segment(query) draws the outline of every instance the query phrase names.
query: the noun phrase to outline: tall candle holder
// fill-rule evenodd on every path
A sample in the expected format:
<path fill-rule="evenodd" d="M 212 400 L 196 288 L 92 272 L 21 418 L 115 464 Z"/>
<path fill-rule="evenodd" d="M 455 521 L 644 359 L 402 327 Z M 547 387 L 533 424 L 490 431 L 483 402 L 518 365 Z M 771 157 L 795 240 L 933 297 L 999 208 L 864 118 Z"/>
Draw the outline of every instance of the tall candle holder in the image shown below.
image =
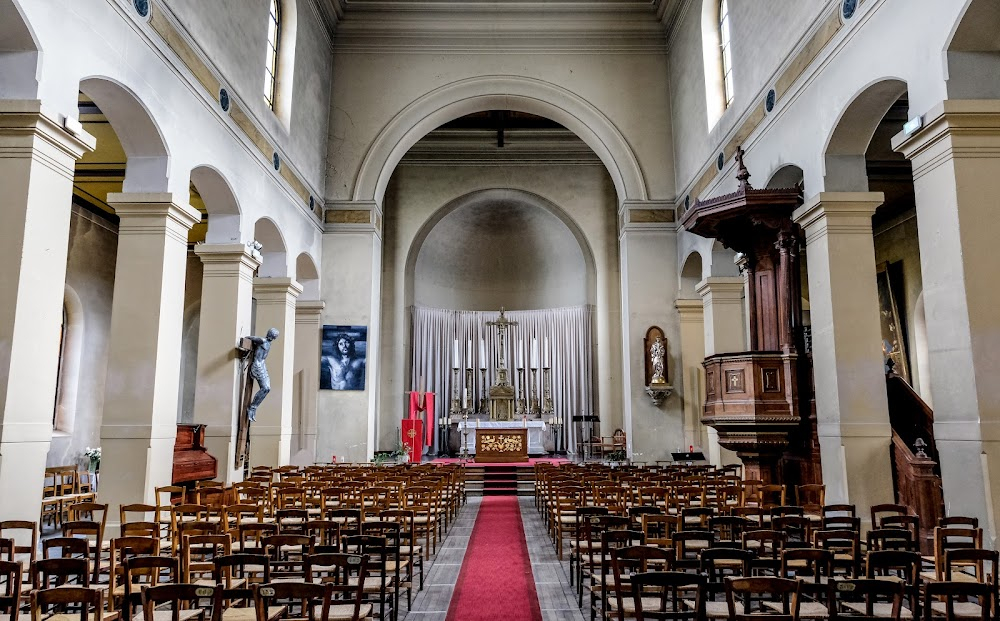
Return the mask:
<path fill-rule="evenodd" d="M 539 398 L 537 380 L 538 368 L 531 368 L 531 382 L 532 384 L 530 392 L 529 411 L 528 413 L 533 415 L 539 410 Z"/>
<path fill-rule="evenodd" d="M 450 424 L 450 416 L 442 416 L 438 419 L 439 435 L 439 442 L 438 457 L 448 457 L 448 432 Z"/>
<path fill-rule="evenodd" d="M 526 415 L 526 394 L 524 377 L 524 368 L 521 367 L 517 369 L 518 376 L 519 394 L 516 404 L 516 408 L 515 415 L 517 418 L 521 418 Z"/>
<path fill-rule="evenodd" d="M 473 376 L 474 372 L 472 368 L 465 369 L 465 379 L 464 386 L 467 394 L 467 398 L 463 400 L 462 407 L 464 410 L 468 410 L 472 409 L 474 401 L 474 380 Z"/>
<path fill-rule="evenodd" d="M 551 396 L 551 368 L 547 367 L 543 369 L 543 378 L 542 382 L 543 394 L 543 405 L 541 414 L 544 416 L 552 414 L 554 408 Z"/>
<path fill-rule="evenodd" d="M 488 396 L 486 382 L 486 368 L 480 368 L 481 380 L 481 386 L 480 401 L 478 410 L 480 414 L 488 414 Z"/>
<path fill-rule="evenodd" d="M 468 449 L 469 419 L 469 411 L 467 408 L 462 410 L 463 429 L 462 430 L 462 440 L 460 454 L 461 461 L 465 462 L 469 460 L 470 456 Z"/>
<path fill-rule="evenodd" d="M 461 398 L 459 384 L 459 368 L 453 368 L 452 395 L 450 414 L 456 416 L 461 408 L 460 399 Z"/>

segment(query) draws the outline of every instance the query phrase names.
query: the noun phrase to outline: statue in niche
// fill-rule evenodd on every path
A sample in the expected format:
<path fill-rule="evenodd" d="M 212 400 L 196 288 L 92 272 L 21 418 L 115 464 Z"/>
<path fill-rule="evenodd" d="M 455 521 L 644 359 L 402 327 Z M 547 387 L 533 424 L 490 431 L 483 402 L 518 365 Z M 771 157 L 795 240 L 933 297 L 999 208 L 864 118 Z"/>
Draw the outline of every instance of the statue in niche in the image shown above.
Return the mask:
<path fill-rule="evenodd" d="M 664 376 L 664 367 L 665 347 L 663 340 L 660 336 L 656 336 L 655 340 L 650 347 L 650 359 L 652 370 L 651 384 L 665 384 L 666 380 Z"/>
<path fill-rule="evenodd" d="M 254 396 L 247 409 L 247 417 L 250 422 L 255 422 L 256 412 L 259 406 L 270 391 L 270 384 L 268 372 L 266 366 L 266 359 L 269 353 L 271 342 L 278 338 L 280 332 L 275 328 L 270 328 L 265 337 L 251 336 L 246 338 L 254 345 L 250 355 L 252 359 L 249 370 L 249 377 L 257 382 L 259 389 Z"/>

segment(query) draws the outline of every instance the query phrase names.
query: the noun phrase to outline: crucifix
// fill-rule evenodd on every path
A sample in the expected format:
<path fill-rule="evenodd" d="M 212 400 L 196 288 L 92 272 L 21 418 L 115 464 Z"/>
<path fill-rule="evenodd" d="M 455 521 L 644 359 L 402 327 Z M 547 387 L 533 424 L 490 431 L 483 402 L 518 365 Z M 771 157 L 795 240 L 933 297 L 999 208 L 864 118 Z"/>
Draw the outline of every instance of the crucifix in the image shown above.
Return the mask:
<path fill-rule="evenodd" d="M 499 357 L 497 372 L 497 386 L 505 386 L 509 385 L 507 374 L 505 355 L 506 349 L 505 344 L 506 332 L 512 326 L 518 325 L 518 322 L 508 320 L 505 316 L 505 310 L 502 306 L 497 321 L 488 321 L 485 325 L 497 328 Z"/>

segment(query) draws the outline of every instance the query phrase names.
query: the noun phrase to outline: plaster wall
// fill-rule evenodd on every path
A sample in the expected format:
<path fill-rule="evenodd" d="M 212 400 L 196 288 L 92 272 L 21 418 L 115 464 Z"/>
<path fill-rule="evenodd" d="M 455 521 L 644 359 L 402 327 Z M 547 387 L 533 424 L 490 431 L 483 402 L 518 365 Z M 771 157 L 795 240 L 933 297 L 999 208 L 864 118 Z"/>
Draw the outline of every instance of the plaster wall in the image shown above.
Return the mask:
<path fill-rule="evenodd" d="M 622 134 L 634 153 L 644 174 L 649 198 L 671 198 L 674 194 L 668 92 L 666 55 L 661 53 L 575 54 L 504 52 L 492 54 L 473 51 L 429 54 L 356 51 L 335 49 L 333 99 L 335 103 L 331 114 L 327 200 L 351 199 L 363 159 L 380 132 L 405 107 L 435 89 L 468 78 L 487 76 L 517 76 L 535 79 L 565 89 L 582 98 L 603 113 Z"/>
<path fill-rule="evenodd" d="M 232 189 L 241 211 L 241 225 L 224 230 L 209 228 L 209 241 L 223 243 L 251 239 L 255 220 L 265 215 L 275 221 L 282 234 L 289 259 L 289 273 L 294 269 L 294 257 L 303 251 L 319 257 L 321 229 L 317 218 L 309 213 L 306 205 L 247 136 L 217 104 L 217 93 L 207 93 L 186 66 L 178 59 L 149 24 L 136 15 L 131 2 L 100 0 L 81 0 L 73 3 L 25 2 L 21 7 L 44 52 L 39 78 L 38 90 L 43 109 L 55 118 L 76 117 L 80 80 L 97 77 L 115 82 L 134 95 L 147 110 L 166 146 L 169 162 L 166 179 L 147 177 L 127 191 L 170 191 L 179 202 L 187 202 L 191 169 L 204 164 L 216 169 Z M 311 136 L 325 134 L 325 124 L 301 128 Z M 299 168 L 298 163 L 289 155 L 286 163 Z M 120 137 L 127 128 L 116 127 Z"/>
<path fill-rule="evenodd" d="M 82 354 L 76 369 L 76 398 L 65 404 L 64 420 L 69 421 L 64 430 L 54 430 L 46 465 L 50 466 L 83 463 L 82 452 L 88 447 L 100 446 L 100 428 L 104 402 L 110 324 L 118 238 L 116 225 L 75 205 L 71 214 L 66 283 L 80 300 L 82 313 Z M 71 365 L 63 371 L 66 378 L 74 371 Z"/>
<path fill-rule="evenodd" d="M 197 380 L 197 368 L 201 306 L 201 299 L 204 271 L 203 262 L 190 250 L 188 254 L 185 282 L 184 314 L 182 332 L 181 355 L 181 379 L 179 388 L 178 411 L 178 423 L 195 423 L 194 414 L 195 393 Z"/>
<path fill-rule="evenodd" d="M 599 164 L 511 166 L 417 166 L 404 164 L 396 169 L 386 195 L 386 220 L 383 284 L 383 346 L 381 352 L 385 364 L 381 378 L 380 448 L 390 448 L 403 392 L 413 388 L 409 385 L 411 321 L 408 308 L 418 299 L 428 305 L 449 309 L 446 304 L 433 304 L 424 292 L 414 291 L 408 280 L 407 260 L 417 249 L 416 241 L 440 210 L 456 199 L 481 190 L 504 188 L 530 192 L 555 205 L 580 233 L 589 253 L 593 254 L 594 272 L 587 299 L 594 307 L 596 405 L 600 415 L 621 425 L 621 353 L 618 252 L 615 210 L 615 191 L 606 170 Z M 521 268 L 520 262 L 502 267 L 516 271 Z"/>
<path fill-rule="evenodd" d="M 296 9 L 296 19 L 291 121 L 287 127 L 268 106 L 263 95 L 269 0 L 164 0 L 168 6 L 225 78 L 225 86 L 231 94 L 235 93 L 277 141 L 287 157 L 293 160 L 302 172 L 315 187 L 322 187 L 326 152 L 326 127 L 329 117 L 332 48 L 329 34 L 314 5 L 315 0 L 298 0 L 284 4 Z"/>

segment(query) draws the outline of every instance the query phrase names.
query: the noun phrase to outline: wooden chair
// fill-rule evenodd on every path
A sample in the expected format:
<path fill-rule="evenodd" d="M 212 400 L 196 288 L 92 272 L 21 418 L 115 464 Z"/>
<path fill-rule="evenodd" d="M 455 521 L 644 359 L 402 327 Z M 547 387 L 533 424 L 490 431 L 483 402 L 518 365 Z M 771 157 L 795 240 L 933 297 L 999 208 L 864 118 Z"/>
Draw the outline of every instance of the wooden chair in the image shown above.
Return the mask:
<path fill-rule="evenodd" d="M 264 552 L 270 560 L 271 574 L 272 580 L 299 580 L 304 579 L 304 556 L 311 554 L 313 546 L 313 539 L 307 535 L 297 534 L 280 534 L 267 537 L 263 540 Z"/>
<path fill-rule="evenodd" d="M 284 618 L 313 621 L 329 621 L 332 592 L 332 584 L 298 582 L 274 582 L 254 586 L 253 591 L 257 621 L 273 621 Z"/>
<path fill-rule="evenodd" d="M 229 534 L 200 534 L 196 535 L 184 535 L 181 542 L 180 559 L 181 582 L 203 585 L 210 585 L 215 584 L 212 577 L 215 568 L 214 559 L 232 554 L 232 542 Z"/>
<path fill-rule="evenodd" d="M 866 578 L 895 581 L 904 585 L 904 595 L 909 601 L 909 608 L 903 607 L 902 616 L 916 619 L 919 614 L 920 595 L 922 586 L 922 576 L 921 572 L 922 560 L 921 556 L 916 551 L 895 550 L 869 551 L 866 561 Z M 878 614 L 884 615 L 886 610 L 884 605 Z"/>
<path fill-rule="evenodd" d="M 344 537 L 344 546 L 346 550 L 367 557 L 368 581 L 362 587 L 369 601 L 378 602 L 378 617 L 383 621 L 390 618 L 396 621 L 398 612 L 398 545 L 394 545 L 385 536 L 361 534 Z"/>
<path fill-rule="evenodd" d="M 860 621 L 870 621 L 883 620 L 900 621 L 903 609 L 904 583 L 900 581 L 868 579 L 834 579 L 828 583 L 828 601 L 830 602 L 829 619 L 835 621 L 842 618 Z"/>
<path fill-rule="evenodd" d="M 812 548 L 786 548 L 782 553 L 779 577 L 800 581 L 800 593 L 809 595 L 813 601 L 800 601 L 800 617 L 806 619 L 826 619 L 829 615 L 829 609 L 832 604 L 828 599 L 828 583 L 833 573 L 833 554 L 827 550 Z M 765 602 L 765 606 L 778 613 L 784 613 L 772 604 Z"/>
<path fill-rule="evenodd" d="M 992 585 L 986 583 L 938 581 L 926 583 L 923 605 L 923 617 L 925 621 L 939 620 L 954 621 L 961 619 L 977 619 L 984 621 L 991 619 L 995 603 L 995 592 Z M 977 602 L 969 601 L 973 599 L 979 600 Z"/>
<path fill-rule="evenodd" d="M 18 621 L 22 584 L 23 569 L 19 562 L 6 560 L 0 562 L 0 617 L 7 621 Z"/>
<path fill-rule="evenodd" d="M 842 570 L 841 574 L 847 577 L 860 577 L 860 569 L 862 561 L 859 532 L 854 530 L 820 530 L 813 533 L 813 543 L 816 548 L 827 550 L 833 554 L 833 566 L 835 574 Z"/>
<path fill-rule="evenodd" d="M 364 555 L 340 553 L 320 553 L 306 557 L 306 582 L 320 582 L 331 586 L 333 604 L 330 610 L 329 621 L 356 621 L 369 618 L 373 612 L 373 605 L 364 601 L 364 585 L 368 582 L 367 573 L 367 559 Z"/>
<path fill-rule="evenodd" d="M 257 621 L 256 612 L 252 605 L 253 599 L 252 583 L 271 583 L 269 560 L 265 555 L 240 553 L 217 557 L 213 561 L 214 566 L 213 577 L 216 584 L 222 586 L 223 611 L 221 621 Z"/>
<path fill-rule="evenodd" d="M 88 564 L 84 559 L 74 558 L 37 559 L 31 566 L 32 587 L 34 590 L 55 588 L 70 585 L 90 586 L 90 569 Z"/>
<path fill-rule="evenodd" d="M 179 562 L 175 557 L 155 556 L 138 556 L 125 559 L 124 572 L 122 580 L 124 591 L 121 607 L 123 617 L 129 620 L 133 619 L 142 608 L 142 593 L 144 589 L 162 583 L 178 583 L 180 579 Z"/>
<path fill-rule="evenodd" d="M 109 581 L 107 601 L 110 608 L 119 608 L 127 592 L 124 583 L 125 569 L 125 563 L 127 559 L 139 556 L 156 556 L 159 552 L 159 538 L 133 537 L 129 536 L 112 539 L 110 543 L 109 566 Z"/>
<path fill-rule="evenodd" d="M 411 510 L 403 509 L 387 509 L 382 512 L 380 516 L 382 520 L 391 522 L 399 525 L 398 535 L 400 547 L 399 553 L 402 571 L 400 578 L 400 589 L 407 589 L 408 609 L 412 603 L 412 591 L 414 572 L 419 568 L 419 589 L 423 590 L 423 556 L 419 546 L 415 545 L 415 537 L 413 521 L 414 515 Z"/>
<path fill-rule="evenodd" d="M 612 571 L 614 579 L 613 597 L 609 598 L 608 605 L 609 613 L 617 617 L 620 621 L 624 621 L 626 616 L 633 617 L 636 613 L 635 603 L 632 597 L 634 586 L 632 582 L 633 575 L 655 570 L 660 571 L 669 571 L 673 557 L 673 550 L 644 546 L 628 546 L 612 551 Z M 650 600 L 643 603 L 652 610 L 658 603 Z"/>
<path fill-rule="evenodd" d="M 737 621 L 798 621 L 800 605 L 800 581 L 776 577 L 746 577 L 742 578 L 728 578 L 726 582 L 726 593 L 730 619 Z M 773 608 L 762 604 L 779 602 L 779 612 L 775 613 Z"/>
<path fill-rule="evenodd" d="M 704 609 L 706 617 L 710 619 L 728 619 L 729 615 L 728 604 L 726 600 L 726 579 L 749 576 L 751 572 L 750 568 L 755 555 L 752 551 L 734 548 L 719 547 L 704 550 L 701 554 L 701 573 L 706 576 Z"/>
<path fill-rule="evenodd" d="M 684 572 L 654 571 L 633 574 L 631 580 L 631 596 L 636 621 L 655 620 L 688 621 L 700 621 L 705 618 L 705 589 L 706 577 L 699 575 L 694 575 Z M 677 597 L 681 593 L 694 593 L 693 597 Z M 619 615 L 619 621 L 624 621 L 625 615 Z"/>
<path fill-rule="evenodd" d="M 222 587 L 188 584 L 165 584 L 146 587 L 141 594 L 143 621 L 150 621 L 217 621 L 221 618 L 222 602 Z M 201 605 L 206 600 L 211 603 L 207 608 Z"/>
<path fill-rule="evenodd" d="M 65 586 L 57 588 L 42 589 L 32 592 L 30 608 L 32 621 L 71 621 L 75 619 L 82 621 L 115 621 L 118 617 L 118 612 L 108 613 L 103 611 L 103 592 L 99 590 L 77 586 Z"/>

